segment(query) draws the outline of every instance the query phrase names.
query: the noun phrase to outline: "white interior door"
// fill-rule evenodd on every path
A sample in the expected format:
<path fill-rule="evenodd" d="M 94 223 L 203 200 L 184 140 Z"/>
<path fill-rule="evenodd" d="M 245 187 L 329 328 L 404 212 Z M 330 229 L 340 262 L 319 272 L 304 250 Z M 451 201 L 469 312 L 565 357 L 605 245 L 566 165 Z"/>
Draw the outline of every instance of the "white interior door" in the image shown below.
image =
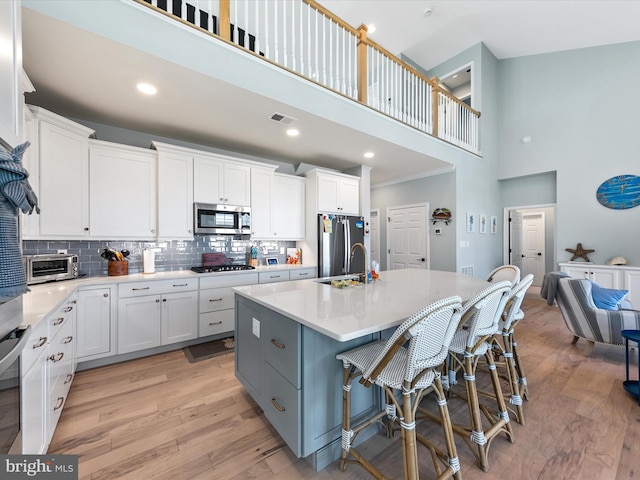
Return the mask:
<path fill-rule="evenodd" d="M 521 212 L 513 211 L 510 214 L 510 264 L 517 266 L 522 271 L 522 260 L 523 256 L 522 241 L 522 228 L 523 216 Z"/>
<path fill-rule="evenodd" d="M 542 280 L 545 270 L 545 217 L 544 212 L 531 212 L 522 215 L 522 259 L 521 274 L 523 277 L 528 274 L 534 275 L 533 285 L 537 286 L 541 286 Z"/>
<path fill-rule="evenodd" d="M 427 230 L 428 226 L 427 216 L 428 204 L 399 207 L 391 207 L 387 209 L 388 225 L 387 233 L 388 255 L 387 264 L 389 270 L 408 268 L 429 269 L 429 264 L 428 251 L 429 251 Z"/>

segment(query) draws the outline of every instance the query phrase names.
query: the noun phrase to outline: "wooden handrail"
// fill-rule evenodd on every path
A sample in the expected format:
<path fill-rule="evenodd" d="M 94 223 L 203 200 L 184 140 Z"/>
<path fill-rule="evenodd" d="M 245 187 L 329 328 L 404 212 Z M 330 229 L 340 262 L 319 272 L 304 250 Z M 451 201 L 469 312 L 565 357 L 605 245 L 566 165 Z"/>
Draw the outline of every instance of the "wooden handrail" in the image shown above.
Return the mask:
<path fill-rule="evenodd" d="M 302 2 L 306 4 L 328 18 L 332 21 L 348 31 L 353 35 L 357 37 L 359 36 L 359 29 L 356 29 L 324 7 L 313 0 L 302 0 Z"/>
<path fill-rule="evenodd" d="M 481 116 L 481 112 L 478 111 L 469 106 L 449 92 L 442 88 L 438 83 L 436 88 L 437 92 L 441 93 L 464 108 L 468 110 L 479 118 Z"/>

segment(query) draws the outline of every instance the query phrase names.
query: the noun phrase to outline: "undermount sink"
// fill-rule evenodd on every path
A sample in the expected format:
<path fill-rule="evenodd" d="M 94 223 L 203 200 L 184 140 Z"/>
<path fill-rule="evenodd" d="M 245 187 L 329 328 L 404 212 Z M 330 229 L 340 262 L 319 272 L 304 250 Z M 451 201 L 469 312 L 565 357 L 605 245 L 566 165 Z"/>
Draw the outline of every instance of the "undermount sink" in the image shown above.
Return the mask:
<path fill-rule="evenodd" d="M 320 279 L 316 280 L 317 283 L 321 283 L 327 285 L 331 285 L 333 281 L 348 280 L 361 283 L 361 282 L 360 278 L 356 275 L 350 275 L 346 276 L 342 276 Z"/>

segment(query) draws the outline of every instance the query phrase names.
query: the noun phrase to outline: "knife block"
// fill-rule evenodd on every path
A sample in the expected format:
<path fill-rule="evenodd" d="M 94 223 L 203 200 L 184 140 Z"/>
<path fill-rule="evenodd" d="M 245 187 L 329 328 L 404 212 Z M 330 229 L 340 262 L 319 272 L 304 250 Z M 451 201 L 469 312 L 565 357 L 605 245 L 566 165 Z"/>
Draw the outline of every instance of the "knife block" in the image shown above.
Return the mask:
<path fill-rule="evenodd" d="M 108 261 L 108 276 L 119 276 L 128 275 L 128 261 Z"/>

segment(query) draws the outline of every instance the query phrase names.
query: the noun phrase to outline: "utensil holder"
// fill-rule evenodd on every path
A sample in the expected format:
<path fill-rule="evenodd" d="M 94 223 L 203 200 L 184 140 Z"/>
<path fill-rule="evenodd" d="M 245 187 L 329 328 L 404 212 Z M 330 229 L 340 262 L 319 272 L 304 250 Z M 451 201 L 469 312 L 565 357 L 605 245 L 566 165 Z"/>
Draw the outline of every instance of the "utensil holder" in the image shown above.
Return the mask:
<path fill-rule="evenodd" d="M 128 275 L 128 261 L 108 261 L 108 276 L 119 276 Z"/>

